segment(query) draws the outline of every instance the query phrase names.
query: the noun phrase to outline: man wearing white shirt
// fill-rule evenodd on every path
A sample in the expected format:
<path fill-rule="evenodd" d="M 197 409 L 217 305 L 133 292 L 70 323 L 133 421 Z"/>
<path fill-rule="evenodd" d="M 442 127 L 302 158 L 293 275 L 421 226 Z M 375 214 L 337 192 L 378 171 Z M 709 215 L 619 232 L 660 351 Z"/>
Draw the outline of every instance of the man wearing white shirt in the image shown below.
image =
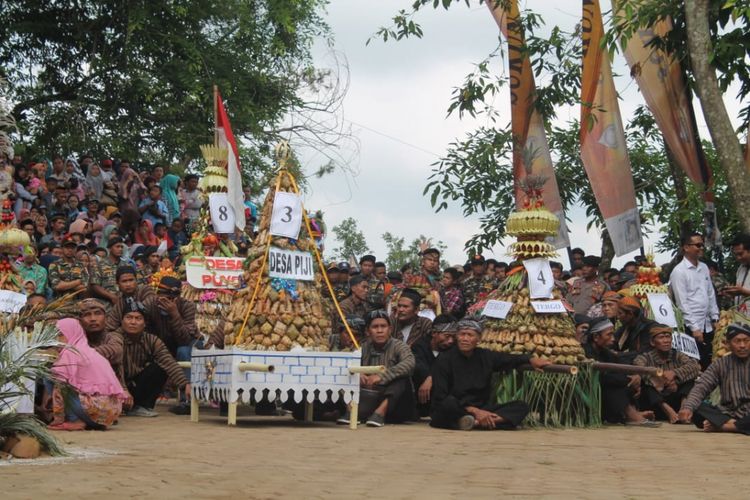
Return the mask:
<path fill-rule="evenodd" d="M 718 319 L 719 313 L 714 290 L 707 265 L 699 260 L 704 254 L 704 241 L 702 235 L 694 233 L 682 239 L 683 260 L 673 270 L 670 277 L 670 287 L 678 307 L 682 312 L 686 330 L 691 333 L 697 342 L 701 357 L 701 365 L 704 370 L 711 361 L 714 324 Z"/>
<path fill-rule="evenodd" d="M 723 293 L 734 297 L 734 304 L 738 307 L 740 311 L 747 315 L 748 313 L 748 305 L 743 303 L 750 297 L 750 236 L 746 235 L 740 235 L 731 243 L 732 251 L 735 259 L 739 264 L 736 273 L 735 286 L 728 286 L 723 289 Z"/>

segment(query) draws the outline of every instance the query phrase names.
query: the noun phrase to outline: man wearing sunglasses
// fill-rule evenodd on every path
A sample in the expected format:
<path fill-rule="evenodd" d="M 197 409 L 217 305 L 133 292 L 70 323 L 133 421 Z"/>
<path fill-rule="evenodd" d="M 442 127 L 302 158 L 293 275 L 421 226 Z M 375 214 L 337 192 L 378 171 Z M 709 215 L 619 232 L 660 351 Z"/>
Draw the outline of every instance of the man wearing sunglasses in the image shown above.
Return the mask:
<path fill-rule="evenodd" d="M 682 239 L 683 260 L 675 266 L 670 277 L 670 287 L 674 296 L 676 304 L 683 314 L 686 332 L 693 335 L 697 343 L 701 358 L 701 366 L 704 371 L 710 363 L 712 352 L 712 343 L 714 332 L 714 323 L 718 320 L 719 314 L 715 293 L 707 265 L 699 260 L 704 255 L 704 241 L 703 236 L 697 233 L 692 233 Z"/>

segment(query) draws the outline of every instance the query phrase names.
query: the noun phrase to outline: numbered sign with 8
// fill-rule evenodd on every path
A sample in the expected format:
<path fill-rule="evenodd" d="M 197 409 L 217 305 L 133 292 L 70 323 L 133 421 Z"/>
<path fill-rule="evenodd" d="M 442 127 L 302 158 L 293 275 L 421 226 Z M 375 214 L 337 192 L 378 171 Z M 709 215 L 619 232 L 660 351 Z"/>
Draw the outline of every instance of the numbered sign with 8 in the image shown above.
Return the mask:
<path fill-rule="evenodd" d="M 219 234 L 229 233 L 233 233 L 235 229 L 235 215 L 233 210 L 229 204 L 227 193 L 212 193 L 209 197 L 209 209 L 211 217 L 211 221 L 215 232 Z"/>
<path fill-rule="evenodd" d="M 300 197 L 297 194 L 279 191 L 275 194 L 270 230 L 271 235 L 281 236 L 297 240 L 302 222 L 302 205 Z"/>

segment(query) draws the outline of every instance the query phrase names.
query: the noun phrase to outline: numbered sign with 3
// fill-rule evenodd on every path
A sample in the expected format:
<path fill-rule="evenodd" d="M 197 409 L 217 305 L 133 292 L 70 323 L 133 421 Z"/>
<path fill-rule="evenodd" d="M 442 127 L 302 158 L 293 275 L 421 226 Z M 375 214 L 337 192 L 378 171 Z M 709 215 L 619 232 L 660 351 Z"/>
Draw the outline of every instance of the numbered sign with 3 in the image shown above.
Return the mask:
<path fill-rule="evenodd" d="M 654 317 L 654 320 L 662 324 L 673 328 L 677 328 L 677 323 L 672 302 L 667 294 L 663 293 L 651 293 L 646 295 Z"/>
<path fill-rule="evenodd" d="M 552 293 L 554 286 L 554 279 L 548 259 L 538 258 L 523 261 L 524 266 L 528 274 L 529 290 L 531 299 L 543 298 L 547 299 L 553 297 Z"/>
<path fill-rule="evenodd" d="M 227 193 L 211 193 L 209 196 L 209 209 L 212 223 L 215 232 L 220 234 L 227 233 L 233 233 L 235 229 L 235 215 L 233 210 L 229 203 Z"/>
<path fill-rule="evenodd" d="M 300 197 L 297 194 L 279 191 L 275 194 L 270 230 L 271 235 L 281 236 L 297 240 L 302 222 L 302 205 Z"/>

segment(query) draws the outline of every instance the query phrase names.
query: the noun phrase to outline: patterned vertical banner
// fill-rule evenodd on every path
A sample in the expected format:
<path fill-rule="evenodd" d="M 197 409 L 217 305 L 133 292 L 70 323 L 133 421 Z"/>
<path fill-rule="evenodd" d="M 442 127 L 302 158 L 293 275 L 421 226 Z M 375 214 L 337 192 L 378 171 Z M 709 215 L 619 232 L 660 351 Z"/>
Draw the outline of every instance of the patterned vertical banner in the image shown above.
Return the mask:
<path fill-rule="evenodd" d="M 583 0 L 582 36 L 583 40 L 583 58 L 581 100 L 581 157 L 617 255 L 621 256 L 637 249 L 643 245 L 639 213 L 637 208 L 632 175 L 618 103 L 607 49 L 602 47 L 603 24 L 598 0 Z"/>
<path fill-rule="evenodd" d="M 558 186 L 549 150 L 542 118 L 534 106 L 536 89 L 530 61 L 525 51 L 525 40 L 520 22 L 517 0 L 502 0 L 510 7 L 507 13 L 496 0 L 484 0 L 495 20 L 508 42 L 512 130 L 514 142 L 513 149 L 513 167 L 516 184 L 515 198 L 517 207 L 521 209 L 523 201 L 523 193 L 518 186 L 518 182 L 527 175 L 524 166 L 524 150 L 533 153 L 531 169 L 532 173 L 547 178 L 543 193 L 543 199 L 547 208 L 560 219 L 560 229 L 557 236 L 551 242 L 557 249 L 569 246 L 568 232 Z"/>
<path fill-rule="evenodd" d="M 636 80 L 640 90 L 676 162 L 693 182 L 704 189 L 709 188 L 712 182 L 712 174 L 706 162 L 695 125 L 694 113 L 690 97 L 679 62 L 672 55 L 650 45 L 655 38 L 665 37 L 672 29 L 671 18 L 666 18 L 649 27 L 637 30 L 624 46 L 624 54 L 632 75 Z"/>

